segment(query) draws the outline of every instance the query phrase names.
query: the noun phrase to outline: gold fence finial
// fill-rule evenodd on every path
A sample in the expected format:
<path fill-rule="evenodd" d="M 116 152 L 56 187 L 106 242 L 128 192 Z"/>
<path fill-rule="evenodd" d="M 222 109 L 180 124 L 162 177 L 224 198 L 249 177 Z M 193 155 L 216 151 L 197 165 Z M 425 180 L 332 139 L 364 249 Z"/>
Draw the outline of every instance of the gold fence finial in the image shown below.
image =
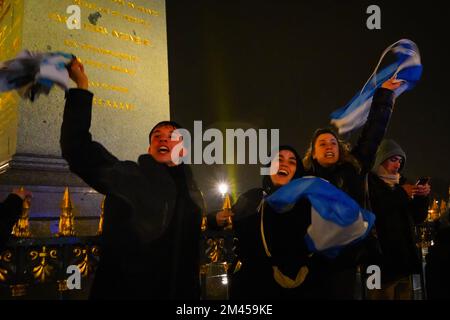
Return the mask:
<path fill-rule="evenodd" d="M 22 208 L 22 212 L 20 217 L 16 224 L 14 225 L 12 233 L 15 237 L 22 238 L 26 238 L 31 237 L 31 233 L 29 229 L 29 214 L 31 203 L 31 201 L 29 197 L 25 197 L 23 201 Z M 25 190 L 23 186 L 19 187 L 19 192 L 25 192 Z"/>
<path fill-rule="evenodd" d="M 72 210 L 73 208 L 71 201 L 68 187 L 66 187 L 64 193 L 63 198 L 61 204 L 61 213 L 59 223 L 59 230 L 56 236 L 75 236 L 74 225 L 74 219 Z"/>
<path fill-rule="evenodd" d="M 104 207 L 106 196 L 104 196 L 102 201 L 101 204 L 101 213 L 100 215 L 98 228 L 97 235 L 101 235 L 103 232 L 104 214 Z"/>
<path fill-rule="evenodd" d="M 231 211 L 231 202 L 230 197 L 228 193 L 226 193 L 225 196 L 223 204 L 222 209 L 223 210 Z M 232 230 L 233 226 L 233 222 L 231 217 L 230 215 L 227 219 L 226 225 L 224 229 L 227 230 Z"/>
<path fill-rule="evenodd" d="M 207 217 L 206 215 L 202 215 L 201 230 L 203 232 L 205 232 L 207 229 Z"/>

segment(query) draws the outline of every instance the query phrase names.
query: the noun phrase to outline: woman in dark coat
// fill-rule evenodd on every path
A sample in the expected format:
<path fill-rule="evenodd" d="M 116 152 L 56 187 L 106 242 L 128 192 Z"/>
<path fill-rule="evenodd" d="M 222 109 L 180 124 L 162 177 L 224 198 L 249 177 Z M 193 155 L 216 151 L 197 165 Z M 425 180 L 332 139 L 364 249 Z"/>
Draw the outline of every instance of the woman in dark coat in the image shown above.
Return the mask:
<path fill-rule="evenodd" d="M 240 270 L 232 275 L 231 282 L 230 299 L 290 299 L 306 297 L 307 289 L 307 262 L 310 256 L 303 238 L 310 223 L 310 203 L 306 200 L 299 201 L 291 211 L 281 214 L 276 213 L 266 204 L 262 201 L 265 196 L 269 195 L 290 181 L 303 175 L 303 170 L 300 157 L 292 147 L 282 146 L 278 155 L 279 167 L 277 173 L 273 175 L 264 177 L 262 188 L 251 189 L 240 196 L 236 203 L 232 208 L 234 230 L 238 239 L 237 254 L 242 266 Z M 229 215 L 226 211 L 221 211 L 214 217 L 219 227 L 228 219 Z M 294 288 L 286 288 L 282 286 L 294 286 Z"/>
<path fill-rule="evenodd" d="M 302 161 L 307 175 L 317 176 L 325 179 L 348 194 L 363 207 L 367 208 L 365 192 L 365 179 L 372 166 L 379 145 L 384 136 L 391 115 L 394 102 L 394 95 L 393 91 L 401 85 L 401 81 L 391 79 L 387 81 L 375 92 L 367 121 L 354 148 L 350 150 L 349 146 L 338 138 L 337 134 L 332 129 L 317 129 L 313 136 L 310 147 Z M 349 247 L 344 250 L 336 260 L 331 260 L 316 254 L 311 261 L 315 272 L 314 276 L 319 297 L 333 299 L 353 299 L 356 281 L 356 267 L 362 260 L 367 248 L 365 247 L 369 240 L 356 246 Z"/>

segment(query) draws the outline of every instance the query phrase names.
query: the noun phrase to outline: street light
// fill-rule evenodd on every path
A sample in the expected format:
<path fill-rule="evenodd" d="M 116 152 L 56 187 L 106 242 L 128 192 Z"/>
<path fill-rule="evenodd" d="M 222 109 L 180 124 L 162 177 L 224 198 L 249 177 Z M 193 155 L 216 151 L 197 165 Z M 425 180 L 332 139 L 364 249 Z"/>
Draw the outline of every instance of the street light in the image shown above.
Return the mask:
<path fill-rule="evenodd" d="M 223 182 L 222 182 L 218 184 L 217 188 L 219 192 L 222 196 L 223 199 L 228 192 L 229 190 L 229 187 L 227 183 Z"/>

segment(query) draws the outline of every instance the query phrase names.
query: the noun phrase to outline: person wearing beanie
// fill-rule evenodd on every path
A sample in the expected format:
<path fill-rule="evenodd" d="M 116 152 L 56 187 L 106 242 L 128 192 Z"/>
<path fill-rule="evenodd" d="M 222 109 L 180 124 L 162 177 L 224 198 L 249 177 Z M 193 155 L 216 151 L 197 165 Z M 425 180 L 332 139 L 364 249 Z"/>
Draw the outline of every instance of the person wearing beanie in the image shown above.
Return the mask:
<path fill-rule="evenodd" d="M 377 149 L 383 138 L 390 119 L 394 103 L 394 90 L 402 84 L 400 80 L 390 79 L 383 83 L 381 87 L 375 92 L 368 117 L 355 146 L 351 149 L 349 144 L 341 140 L 333 129 L 327 128 L 318 129 L 314 133 L 309 147 L 303 159 L 303 163 L 307 175 L 315 176 L 325 179 L 348 194 L 362 207 L 367 208 L 367 203 L 364 190 L 366 176 L 372 166 Z M 355 299 L 356 275 L 357 265 L 363 262 L 372 241 L 372 236 L 355 246 L 350 246 L 343 250 L 338 258 L 332 261 L 317 254 L 313 260 L 317 267 L 319 277 L 322 281 L 319 289 L 327 299 Z"/>
<path fill-rule="evenodd" d="M 149 135 L 148 152 L 140 156 L 137 162 L 121 161 L 110 153 L 99 143 L 92 140 L 90 129 L 93 94 L 87 90 L 89 81 L 80 62 L 74 61 L 69 70 L 69 76 L 79 86 L 68 91 L 64 111 L 60 142 L 63 156 L 67 161 L 71 170 L 98 192 L 106 195 L 103 231 L 101 238 L 101 250 L 100 259 L 90 294 L 90 299 L 156 299 L 160 300 L 177 299 L 200 300 L 199 273 L 199 246 L 203 205 L 201 192 L 197 187 L 189 167 L 184 164 L 177 164 L 172 161 L 171 152 L 183 142 L 172 138 L 173 132 L 181 126 L 171 121 L 163 121 L 155 125 Z"/>
<path fill-rule="evenodd" d="M 406 152 L 393 140 L 385 138 L 380 145 L 376 154 L 374 165 L 369 175 L 368 184 L 371 208 L 376 217 L 376 232 L 381 250 L 381 255 L 375 263 L 379 264 L 381 271 L 381 289 L 368 290 L 368 299 L 375 299 L 390 300 L 397 299 L 408 300 L 412 298 L 412 288 L 411 275 L 415 273 L 421 273 L 421 254 L 416 245 L 415 225 L 423 222 L 427 218 L 429 200 L 430 186 L 428 182 L 424 184 L 411 184 L 406 182 L 406 178 L 401 174 L 406 162 Z"/>

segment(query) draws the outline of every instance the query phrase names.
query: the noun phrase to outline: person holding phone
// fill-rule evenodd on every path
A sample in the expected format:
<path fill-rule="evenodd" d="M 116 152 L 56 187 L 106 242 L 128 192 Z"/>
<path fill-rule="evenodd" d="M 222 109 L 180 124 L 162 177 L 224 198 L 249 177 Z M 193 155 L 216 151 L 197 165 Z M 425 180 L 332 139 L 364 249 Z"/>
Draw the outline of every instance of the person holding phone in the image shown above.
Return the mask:
<path fill-rule="evenodd" d="M 402 148 L 393 140 L 384 139 L 377 150 L 376 158 L 373 168 L 368 177 L 368 185 L 371 208 L 376 217 L 375 226 L 382 254 L 377 262 L 381 270 L 381 289 L 368 290 L 368 298 L 375 300 L 412 300 L 412 289 L 411 274 L 421 273 L 421 256 L 416 244 L 414 226 L 421 223 L 427 218 L 429 201 L 428 196 L 431 190 L 428 178 L 419 179 L 415 184 L 406 183 L 406 179 L 401 173 L 406 163 L 406 155 Z"/>

